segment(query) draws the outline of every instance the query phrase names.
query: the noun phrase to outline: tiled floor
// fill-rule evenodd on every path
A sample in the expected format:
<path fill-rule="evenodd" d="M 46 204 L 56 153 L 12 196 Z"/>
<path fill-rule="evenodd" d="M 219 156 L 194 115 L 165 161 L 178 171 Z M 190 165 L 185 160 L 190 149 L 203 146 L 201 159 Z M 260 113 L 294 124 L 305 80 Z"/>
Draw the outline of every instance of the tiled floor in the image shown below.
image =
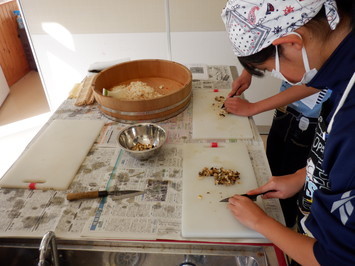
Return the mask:
<path fill-rule="evenodd" d="M 50 110 L 46 98 L 38 73 L 36 71 L 32 71 L 25 76 L 10 88 L 10 93 L 3 104 L 0 108 L 0 179 L 6 171 L 22 152 L 29 142 L 48 119 L 50 115 Z"/>

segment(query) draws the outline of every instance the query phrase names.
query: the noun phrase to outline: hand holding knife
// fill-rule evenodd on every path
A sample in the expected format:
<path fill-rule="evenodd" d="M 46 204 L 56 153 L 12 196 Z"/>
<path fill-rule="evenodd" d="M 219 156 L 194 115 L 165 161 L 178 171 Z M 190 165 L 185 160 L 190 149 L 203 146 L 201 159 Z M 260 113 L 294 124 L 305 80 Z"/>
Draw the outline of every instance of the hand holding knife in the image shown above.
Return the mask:
<path fill-rule="evenodd" d="M 235 96 L 236 96 L 236 95 L 238 91 L 237 89 L 233 94 L 228 97 L 227 97 L 226 101 L 228 98 L 231 98 Z M 221 107 L 221 109 L 224 109 L 225 107 L 225 103 L 223 103 Z"/>
<path fill-rule="evenodd" d="M 111 195 L 115 196 L 119 196 L 121 198 L 127 198 L 136 196 L 141 195 L 145 193 L 145 191 L 133 190 L 126 190 L 110 191 L 105 190 L 101 191 L 89 191 L 85 192 L 69 193 L 67 195 L 67 200 L 71 201 L 81 199 L 86 199 L 104 197 Z"/>
<path fill-rule="evenodd" d="M 246 194 L 242 194 L 239 196 L 243 196 L 247 197 L 253 201 L 257 201 L 256 200 L 259 195 L 263 195 L 268 193 L 271 192 L 276 192 L 276 190 L 270 190 L 262 193 L 251 195 Z M 230 197 L 227 197 L 227 198 L 220 200 L 220 202 L 228 202 Z"/>
<path fill-rule="evenodd" d="M 231 98 L 240 95 L 250 86 L 252 78 L 251 74 L 249 74 L 244 68 L 241 74 L 238 78 L 233 81 L 232 86 L 232 92 L 234 89 L 234 92 L 226 98 Z M 223 110 L 225 107 L 224 102 L 223 105 L 221 107 Z"/>

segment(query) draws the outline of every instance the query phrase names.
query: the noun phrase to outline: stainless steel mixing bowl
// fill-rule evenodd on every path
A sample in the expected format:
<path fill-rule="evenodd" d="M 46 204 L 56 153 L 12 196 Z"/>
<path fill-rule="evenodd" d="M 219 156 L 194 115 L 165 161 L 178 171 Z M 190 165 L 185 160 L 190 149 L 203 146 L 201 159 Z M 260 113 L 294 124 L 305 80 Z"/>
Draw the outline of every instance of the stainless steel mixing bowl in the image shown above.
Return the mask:
<path fill-rule="evenodd" d="M 167 135 L 165 130 L 160 126 L 153 123 L 138 123 L 140 124 L 131 125 L 121 130 L 118 136 L 118 143 L 120 147 L 133 157 L 139 160 L 147 160 L 158 153 L 165 142 Z M 138 143 L 145 145 L 152 145 L 152 148 L 144 150 L 132 150 Z"/>

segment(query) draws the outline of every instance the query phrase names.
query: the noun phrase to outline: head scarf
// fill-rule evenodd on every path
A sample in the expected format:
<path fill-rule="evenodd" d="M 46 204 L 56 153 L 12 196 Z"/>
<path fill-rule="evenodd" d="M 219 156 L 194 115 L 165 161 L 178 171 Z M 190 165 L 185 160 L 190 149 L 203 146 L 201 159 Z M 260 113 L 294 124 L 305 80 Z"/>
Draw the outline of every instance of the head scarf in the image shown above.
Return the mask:
<path fill-rule="evenodd" d="M 339 17 L 336 4 L 334 0 L 286 0 L 282 1 L 278 0 L 229 0 L 222 12 L 222 19 L 225 24 L 231 42 L 233 46 L 233 50 L 236 56 L 241 57 L 254 54 L 271 45 L 273 41 L 281 37 L 290 32 L 292 32 L 306 24 L 310 20 L 325 6 L 326 16 L 329 24 L 332 30 L 334 30 L 339 21 Z"/>

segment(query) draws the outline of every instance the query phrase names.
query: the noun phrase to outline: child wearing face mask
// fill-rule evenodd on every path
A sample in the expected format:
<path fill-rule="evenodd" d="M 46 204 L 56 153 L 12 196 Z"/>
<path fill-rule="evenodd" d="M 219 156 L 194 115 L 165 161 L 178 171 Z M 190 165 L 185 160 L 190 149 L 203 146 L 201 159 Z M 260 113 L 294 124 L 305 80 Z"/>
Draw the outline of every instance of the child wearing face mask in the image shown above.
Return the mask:
<path fill-rule="evenodd" d="M 262 234 L 300 264 L 305 265 L 355 265 L 355 110 L 355 2 L 351 0 L 286 0 L 282 1 L 272 0 L 229 0 L 222 13 L 222 17 L 233 46 L 234 52 L 245 69 L 251 74 L 262 76 L 264 70 L 272 72 L 277 76 L 294 84 L 302 83 L 320 90 L 327 89 L 332 91 L 329 99 L 323 104 L 316 128 L 316 132 L 306 166 L 292 174 L 279 177 L 273 177 L 264 185 L 247 193 L 254 194 L 274 190 L 264 195 L 264 198 L 289 198 L 301 190 L 298 202 L 298 232 L 293 231 L 274 220 L 248 198 L 236 195 L 229 199 L 228 207 L 232 213 L 241 223 Z"/>
<path fill-rule="evenodd" d="M 246 116 L 252 116 L 269 110 L 276 109 L 272 123 L 269 132 L 266 147 L 266 153 L 271 171 L 273 176 L 280 176 L 294 173 L 299 169 L 305 167 L 313 139 L 322 103 L 329 97 L 330 91 L 326 90 L 320 91 L 310 87 L 299 85 L 294 88 L 284 80 L 280 88 L 280 93 L 263 100 L 253 103 L 237 97 L 227 98 L 225 105 L 225 109 L 229 112 L 237 115 Z M 298 193 L 291 197 L 286 199 L 279 199 L 287 227 L 293 227 L 296 223 Z M 229 96 L 235 95 L 239 95 L 249 87 L 251 82 L 251 75 L 244 69 L 239 78 L 234 81 Z"/>

